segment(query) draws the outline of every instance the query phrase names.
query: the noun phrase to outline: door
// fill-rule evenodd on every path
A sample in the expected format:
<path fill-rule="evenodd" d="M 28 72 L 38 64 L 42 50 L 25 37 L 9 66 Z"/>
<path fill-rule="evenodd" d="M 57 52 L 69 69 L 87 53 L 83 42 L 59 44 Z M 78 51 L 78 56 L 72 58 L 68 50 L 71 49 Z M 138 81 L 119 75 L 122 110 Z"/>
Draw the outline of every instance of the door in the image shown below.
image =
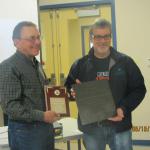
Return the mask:
<path fill-rule="evenodd" d="M 90 41 L 89 30 L 91 25 L 95 20 L 97 18 L 105 18 L 110 21 L 111 21 L 111 7 L 108 5 L 100 5 L 96 6 L 87 7 L 75 8 L 68 8 L 51 10 L 41 11 L 40 13 L 41 33 L 43 38 L 42 41 L 42 59 L 45 63 L 44 68 L 47 75 L 51 80 L 52 84 L 59 85 L 63 85 L 63 84 L 71 66 L 74 61 L 82 56 L 87 54 L 91 45 Z"/>

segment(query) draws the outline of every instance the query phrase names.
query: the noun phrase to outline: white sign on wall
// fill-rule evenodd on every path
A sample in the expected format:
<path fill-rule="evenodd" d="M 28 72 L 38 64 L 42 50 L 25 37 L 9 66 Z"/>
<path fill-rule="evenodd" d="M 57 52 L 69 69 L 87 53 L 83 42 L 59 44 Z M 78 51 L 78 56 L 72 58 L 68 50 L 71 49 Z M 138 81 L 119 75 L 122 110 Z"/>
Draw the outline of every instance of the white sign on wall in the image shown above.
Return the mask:
<path fill-rule="evenodd" d="M 12 33 L 14 28 L 19 22 L 24 21 L 31 21 L 37 25 L 38 25 L 38 11 L 37 0 L 1 0 L 0 11 L 0 62 L 12 55 L 15 51 L 16 49 L 13 44 L 12 39 Z"/>

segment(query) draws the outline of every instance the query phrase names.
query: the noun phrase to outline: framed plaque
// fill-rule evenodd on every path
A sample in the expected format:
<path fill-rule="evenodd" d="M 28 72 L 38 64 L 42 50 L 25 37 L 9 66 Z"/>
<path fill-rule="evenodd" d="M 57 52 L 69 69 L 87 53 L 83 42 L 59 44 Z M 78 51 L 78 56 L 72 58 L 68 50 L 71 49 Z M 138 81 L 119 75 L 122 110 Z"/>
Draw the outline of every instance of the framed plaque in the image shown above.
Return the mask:
<path fill-rule="evenodd" d="M 64 116 L 70 116 L 69 105 L 69 101 L 67 97 L 67 92 L 65 87 L 61 86 L 45 86 L 45 98 L 46 110 L 49 110 L 54 111 L 59 114 L 63 117 Z"/>

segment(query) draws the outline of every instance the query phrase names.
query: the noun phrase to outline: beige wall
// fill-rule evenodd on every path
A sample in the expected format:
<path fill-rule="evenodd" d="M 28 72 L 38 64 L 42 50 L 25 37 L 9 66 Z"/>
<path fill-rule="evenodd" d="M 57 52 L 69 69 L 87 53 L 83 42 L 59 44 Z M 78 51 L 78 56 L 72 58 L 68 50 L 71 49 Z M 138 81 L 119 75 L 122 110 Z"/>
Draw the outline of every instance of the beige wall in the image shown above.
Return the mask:
<path fill-rule="evenodd" d="M 150 87 L 150 35 L 150 0 L 115 0 L 116 6 L 115 4 L 116 10 L 116 20 L 117 40 L 117 44 L 118 50 L 125 53 L 133 58 L 140 68 L 144 76 L 147 89 L 147 93 L 145 98 L 141 105 L 133 112 L 133 125 L 136 126 L 139 131 L 133 133 L 133 138 L 136 139 L 145 139 L 149 140 L 150 128 L 150 108 L 149 110 L 150 104 L 150 93 L 149 95 Z M 144 132 L 144 127 L 145 129 L 147 128 L 149 130 L 145 131 Z"/>
<path fill-rule="evenodd" d="M 134 51 L 141 54 L 143 53 L 143 49 L 147 49 L 150 48 L 149 42 L 150 28 L 150 0 L 115 0 L 116 6 L 115 4 L 116 10 L 116 18 L 117 38 L 117 44 L 119 49 L 121 49 L 126 52 L 127 49 L 130 54 Z"/>

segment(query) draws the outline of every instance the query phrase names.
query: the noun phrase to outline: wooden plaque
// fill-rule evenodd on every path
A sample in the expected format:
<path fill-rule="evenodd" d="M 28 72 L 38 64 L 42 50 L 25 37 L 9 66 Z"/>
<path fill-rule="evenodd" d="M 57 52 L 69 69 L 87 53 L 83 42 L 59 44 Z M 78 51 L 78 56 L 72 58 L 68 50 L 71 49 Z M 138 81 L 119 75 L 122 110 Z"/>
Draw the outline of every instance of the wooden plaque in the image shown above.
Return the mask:
<path fill-rule="evenodd" d="M 65 87 L 61 86 L 45 86 L 45 96 L 46 110 L 49 110 L 54 111 L 59 114 L 63 117 L 64 116 L 70 116 L 69 105 L 69 101 L 67 97 L 67 92 Z"/>

